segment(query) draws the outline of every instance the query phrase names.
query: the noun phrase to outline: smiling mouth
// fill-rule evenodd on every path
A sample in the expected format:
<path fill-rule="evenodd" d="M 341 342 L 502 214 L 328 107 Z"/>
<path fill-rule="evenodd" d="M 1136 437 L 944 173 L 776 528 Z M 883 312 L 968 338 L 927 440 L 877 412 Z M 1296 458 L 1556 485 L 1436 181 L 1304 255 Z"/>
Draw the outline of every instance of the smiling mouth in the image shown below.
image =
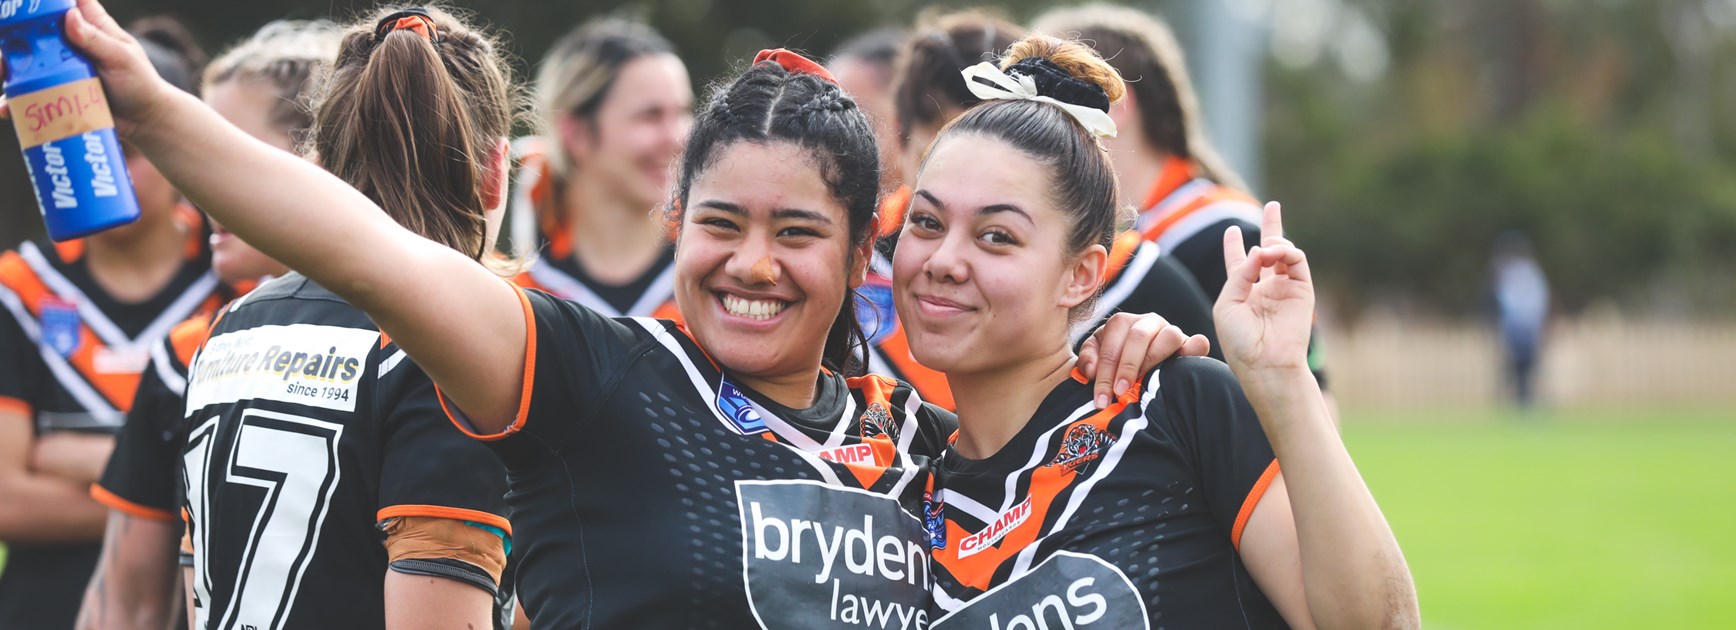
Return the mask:
<path fill-rule="evenodd" d="M 732 315 L 758 321 L 764 321 L 774 318 L 786 308 L 789 303 L 779 300 L 759 299 L 747 299 L 728 294 L 721 294 L 720 299 L 725 311 Z"/>

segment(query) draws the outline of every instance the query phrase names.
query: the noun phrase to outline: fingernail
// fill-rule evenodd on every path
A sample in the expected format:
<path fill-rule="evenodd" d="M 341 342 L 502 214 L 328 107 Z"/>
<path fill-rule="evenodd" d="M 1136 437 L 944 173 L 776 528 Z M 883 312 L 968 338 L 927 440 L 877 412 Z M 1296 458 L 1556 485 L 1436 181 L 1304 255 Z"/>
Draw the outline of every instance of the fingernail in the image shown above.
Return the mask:
<path fill-rule="evenodd" d="M 1116 381 L 1115 393 L 1118 395 L 1125 393 L 1129 389 L 1129 384 L 1125 379 Z"/>
<path fill-rule="evenodd" d="M 1097 409 L 1103 409 L 1107 407 L 1109 402 L 1109 398 L 1107 395 L 1099 394 L 1096 398 L 1095 404 Z"/>

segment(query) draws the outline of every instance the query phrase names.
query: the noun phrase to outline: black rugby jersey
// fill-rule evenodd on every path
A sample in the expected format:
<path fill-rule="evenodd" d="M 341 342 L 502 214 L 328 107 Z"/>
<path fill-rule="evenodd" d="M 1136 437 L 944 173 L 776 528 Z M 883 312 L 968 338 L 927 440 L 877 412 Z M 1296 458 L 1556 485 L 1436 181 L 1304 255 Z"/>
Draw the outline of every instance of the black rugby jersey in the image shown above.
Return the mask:
<path fill-rule="evenodd" d="M 0 407 L 29 416 L 36 436 L 67 430 L 111 435 L 120 428 L 148 363 L 149 351 L 178 323 L 196 312 L 214 310 L 227 296 L 209 269 L 209 254 L 199 243 L 204 232 L 191 222 L 182 266 L 159 294 L 139 304 L 122 303 L 109 296 L 92 277 L 84 253 L 85 241 L 29 242 L 0 256 Z M 100 551 L 100 538 L 84 543 L 41 545 L 10 542 L 4 571 L 0 571 L 0 628 L 70 628 Z"/>
<path fill-rule="evenodd" d="M 92 496 L 109 507 L 141 518 L 180 523 L 183 485 L 180 474 L 185 433 L 183 420 L 188 369 L 193 353 L 206 339 L 217 312 L 193 317 L 175 327 L 162 342 L 153 346 L 149 365 L 141 377 L 139 388 L 124 425 L 117 435 L 116 444 L 99 482 L 91 488 Z"/>
<path fill-rule="evenodd" d="M 787 409 L 728 380 L 689 336 L 672 322 L 647 318 L 613 319 L 538 291 L 522 291 L 528 330 L 525 399 L 514 422 L 501 434 L 476 436 L 491 445 L 509 468 L 521 600 L 538 628 L 916 628 L 926 625 L 929 545 L 924 517 L 931 457 L 939 452 L 952 425 L 950 414 L 925 406 L 909 388 L 879 376 L 849 379 L 823 372 L 810 409 Z M 471 432 L 469 421 L 449 405 L 458 426 Z"/>
<path fill-rule="evenodd" d="M 226 309 L 194 359 L 186 393 L 185 502 L 194 552 L 195 625 L 204 628 L 376 628 L 384 625 L 383 584 L 388 561 L 379 523 L 395 517 L 420 516 L 457 519 L 511 532 L 503 513 L 504 470 L 490 453 L 452 428 L 443 416 L 431 380 L 378 330 L 364 313 L 296 273 L 262 285 Z M 494 591 L 486 575 L 459 580 Z"/>
<path fill-rule="evenodd" d="M 936 468 L 946 532 L 935 553 L 937 628 L 1186 628 L 1283 627 L 1281 616 L 1251 580 L 1236 551 L 1244 524 L 1279 469 L 1268 442 L 1238 383 L 1223 363 L 1207 358 L 1178 358 L 1165 362 L 1137 388 L 1101 412 L 1093 407 L 1091 385 L 1070 378 L 1051 391 L 1029 423 L 1003 449 L 983 460 L 968 460 L 949 450 Z"/>

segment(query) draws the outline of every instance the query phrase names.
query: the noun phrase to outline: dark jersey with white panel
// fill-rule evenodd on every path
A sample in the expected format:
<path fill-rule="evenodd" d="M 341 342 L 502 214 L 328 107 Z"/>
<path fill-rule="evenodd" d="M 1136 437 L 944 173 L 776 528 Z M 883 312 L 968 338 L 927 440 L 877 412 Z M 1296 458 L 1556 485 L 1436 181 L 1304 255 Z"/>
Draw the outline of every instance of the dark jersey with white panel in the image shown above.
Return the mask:
<path fill-rule="evenodd" d="M 1001 450 L 983 460 L 970 460 L 948 450 L 936 470 L 945 536 L 935 551 L 935 628 L 1203 628 L 1284 627 L 1281 617 L 1251 579 L 1236 552 L 1244 525 L 1279 468 L 1255 414 L 1225 364 L 1208 358 L 1178 358 L 1165 362 L 1137 388 L 1102 411 L 1094 409 L 1091 386 L 1075 378 L 1054 387 L 1029 423 Z"/>
<path fill-rule="evenodd" d="M 376 628 L 384 626 L 383 585 L 387 570 L 452 579 L 495 593 L 497 583 L 479 567 L 464 562 L 389 562 L 382 532 L 394 519 L 423 517 L 459 521 L 508 537 L 511 527 L 503 515 L 504 470 L 489 452 L 455 430 L 443 415 L 431 380 L 360 311 L 297 273 L 267 283 L 225 309 L 193 361 L 186 394 L 187 430 L 183 461 L 187 515 L 194 555 L 195 624 L 202 628 Z"/>
<path fill-rule="evenodd" d="M 29 242 L 0 255 L 0 408 L 29 418 L 36 438 L 64 431 L 111 435 L 119 430 L 148 366 L 150 349 L 164 338 L 173 326 L 197 312 L 213 310 L 228 297 L 209 269 L 209 256 L 197 217 L 190 217 L 181 267 L 159 293 L 139 303 L 124 303 L 109 295 L 92 277 L 82 240 L 61 243 Z M 0 628 L 71 628 L 100 551 L 100 538 L 86 542 L 59 544 L 29 544 L 9 540 L 5 569 L 0 574 Z"/>
<path fill-rule="evenodd" d="M 116 439 L 116 444 L 99 482 L 90 489 L 93 497 L 110 508 L 141 518 L 180 524 L 184 484 L 179 477 L 186 434 L 184 420 L 188 367 L 196 350 L 207 339 L 216 311 L 189 319 L 175 327 L 163 341 L 152 348 L 149 365 L 142 375 L 137 394 Z"/>
<path fill-rule="evenodd" d="M 539 628 L 801 628 L 922 627 L 928 618 L 929 536 L 925 518 L 932 459 L 954 426 L 950 415 L 925 405 L 911 389 L 879 376 L 847 379 L 823 370 L 814 403 L 807 409 L 788 409 L 729 379 L 682 329 L 666 319 L 605 317 L 580 305 L 533 290 L 521 292 L 528 328 L 524 399 L 514 421 L 501 434 L 477 435 L 469 420 L 448 402 L 455 424 L 490 445 L 509 468 L 521 600 Z"/>

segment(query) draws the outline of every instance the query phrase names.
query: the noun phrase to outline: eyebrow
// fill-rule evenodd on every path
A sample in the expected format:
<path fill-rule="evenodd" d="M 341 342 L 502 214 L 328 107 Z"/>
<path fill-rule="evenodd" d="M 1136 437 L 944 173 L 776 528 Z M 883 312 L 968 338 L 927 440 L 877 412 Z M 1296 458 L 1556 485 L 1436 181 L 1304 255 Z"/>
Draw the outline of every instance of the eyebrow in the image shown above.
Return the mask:
<path fill-rule="evenodd" d="M 1003 203 L 998 203 L 979 208 L 976 214 L 984 216 L 997 213 L 1006 212 L 1015 213 L 1023 217 L 1028 221 L 1036 223 L 1030 214 L 1015 205 Z M 915 194 L 925 199 L 931 204 L 942 210 L 946 210 L 946 205 L 931 193 L 925 190 L 917 190 Z"/>
<path fill-rule="evenodd" d="M 771 217 L 775 219 L 797 219 L 820 223 L 832 224 L 834 220 L 822 213 L 810 210 L 790 208 L 781 208 L 771 211 Z M 749 214 L 741 205 L 719 200 L 704 200 L 695 205 L 699 207 L 712 209 L 738 216 L 745 217 Z"/>

